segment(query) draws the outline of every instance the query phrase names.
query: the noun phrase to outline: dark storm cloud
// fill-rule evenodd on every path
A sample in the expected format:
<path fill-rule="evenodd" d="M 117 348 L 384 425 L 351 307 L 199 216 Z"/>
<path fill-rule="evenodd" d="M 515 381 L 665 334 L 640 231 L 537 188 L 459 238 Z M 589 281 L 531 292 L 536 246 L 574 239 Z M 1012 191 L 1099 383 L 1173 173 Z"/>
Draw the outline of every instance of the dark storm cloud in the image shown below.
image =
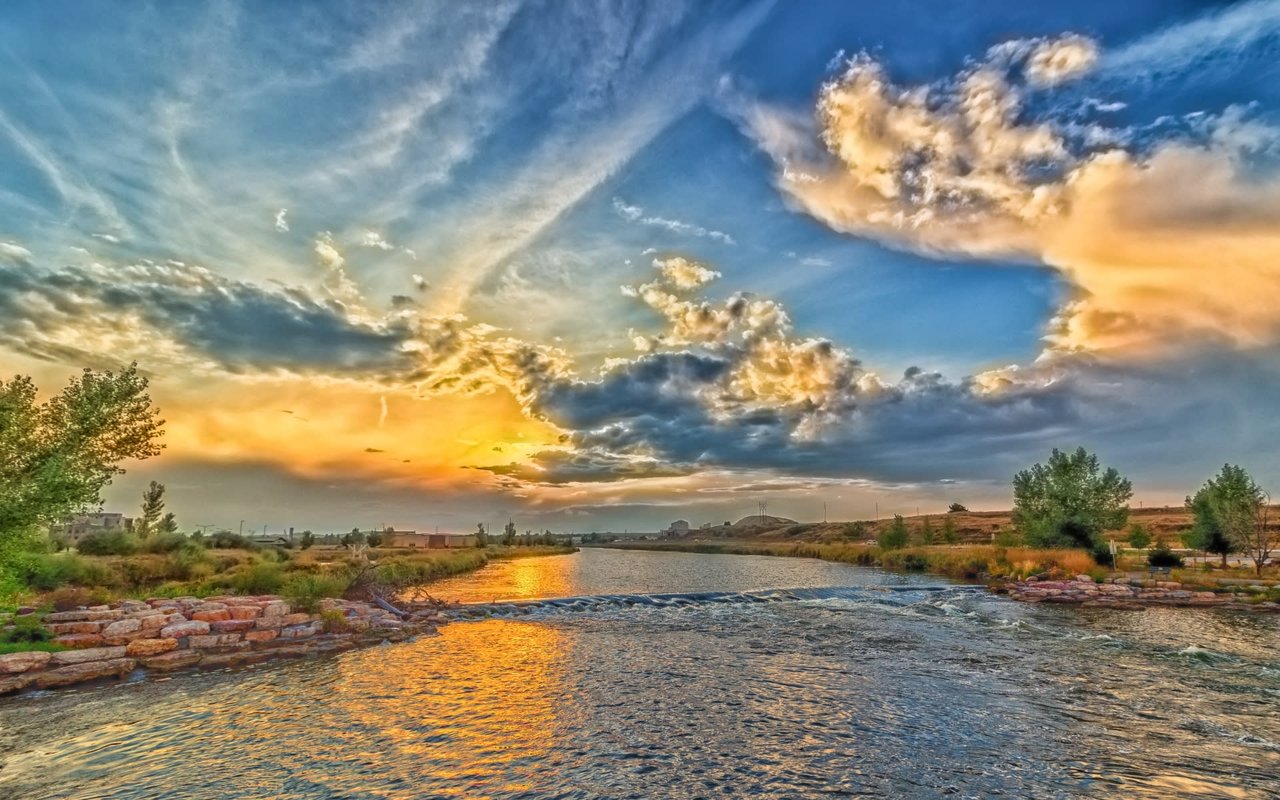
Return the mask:
<path fill-rule="evenodd" d="M 336 300 L 317 298 L 297 288 L 269 289 L 219 276 L 200 268 L 145 263 L 111 269 L 97 265 L 46 270 L 23 269 L 0 261 L 0 341 L 13 350 L 44 359 L 70 360 L 91 351 L 89 341 L 111 332 L 127 334 L 134 319 L 141 323 L 143 336 L 154 334 L 171 340 L 229 371 L 272 370 L 408 377 L 414 369 L 414 356 L 405 349 L 416 334 L 410 320 L 393 317 L 376 321 L 358 320 Z"/>

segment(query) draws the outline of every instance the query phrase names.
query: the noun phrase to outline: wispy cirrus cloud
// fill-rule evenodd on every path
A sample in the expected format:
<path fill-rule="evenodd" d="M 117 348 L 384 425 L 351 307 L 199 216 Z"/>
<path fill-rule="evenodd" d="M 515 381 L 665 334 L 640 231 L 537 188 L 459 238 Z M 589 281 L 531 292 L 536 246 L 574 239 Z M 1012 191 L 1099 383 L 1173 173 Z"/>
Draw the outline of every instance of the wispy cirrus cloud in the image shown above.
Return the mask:
<path fill-rule="evenodd" d="M 636 205 L 628 204 L 616 196 L 613 200 L 613 207 L 616 213 L 627 221 L 643 225 L 662 228 L 675 233 L 710 239 L 732 246 L 737 242 L 727 233 L 682 221 L 646 213 L 644 208 Z"/>

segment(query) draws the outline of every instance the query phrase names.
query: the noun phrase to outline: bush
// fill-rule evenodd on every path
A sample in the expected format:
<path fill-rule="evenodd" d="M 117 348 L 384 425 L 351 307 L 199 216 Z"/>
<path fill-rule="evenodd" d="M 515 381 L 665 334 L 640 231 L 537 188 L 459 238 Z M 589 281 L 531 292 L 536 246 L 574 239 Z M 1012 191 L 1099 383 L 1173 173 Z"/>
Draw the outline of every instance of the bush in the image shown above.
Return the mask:
<path fill-rule="evenodd" d="M 103 588 L 65 587 L 52 592 L 51 599 L 55 611 L 67 611 L 76 609 L 82 606 L 88 606 L 106 604 L 111 600 L 111 595 Z"/>
<path fill-rule="evenodd" d="M 337 609 L 331 609 L 321 613 L 321 620 L 326 633 L 344 633 L 351 630 L 351 626 L 343 612 Z"/>
<path fill-rule="evenodd" d="M 72 553 L 58 554 L 31 554 L 20 565 L 22 579 L 27 586 L 35 590 L 46 591 L 55 589 L 66 584 L 79 582 L 85 573 L 85 561 Z"/>
<path fill-rule="evenodd" d="M 273 594 L 279 592 L 284 583 L 284 576 L 278 564 L 265 561 L 261 561 L 250 564 L 232 577 L 230 583 L 232 587 L 241 593 L 254 595 L 265 594 Z"/>
<path fill-rule="evenodd" d="M 13 621 L 13 627 L 0 633 L 0 642 L 8 643 L 25 642 L 46 642 L 52 639 L 53 635 L 48 629 L 44 628 L 40 619 L 34 614 L 15 617 Z"/>
<path fill-rule="evenodd" d="M 290 578 L 284 586 L 283 594 L 295 608 L 312 613 L 317 609 L 320 600 L 329 597 L 340 597 L 348 588 L 349 580 L 346 576 L 329 574 L 299 574 Z"/>
<path fill-rule="evenodd" d="M 77 544 L 77 548 L 81 553 L 89 555 L 130 555 L 138 550 L 138 540 L 129 533 L 122 531 L 109 531 L 90 534 L 83 537 Z"/>
<path fill-rule="evenodd" d="M 1164 541 L 1161 541 L 1149 552 L 1147 560 L 1148 564 L 1153 567 L 1167 567 L 1171 568 L 1184 566 L 1183 558 L 1178 554 L 1173 552 Z"/>
<path fill-rule="evenodd" d="M 1133 547 L 1139 549 L 1146 549 L 1151 542 L 1151 538 L 1143 525 L 1135 524 L 1130 527 L 1128 538 L 1128 543 Z"/>
<path fill-rule="evenodd" d="M 149 553 L 171 553 L 181 548 L 190 546 L 192 542 L 188 537 L 182 534 L 173 532 L 158 532 L 149 537 L 141 543 L 142 550 Z"/>
<path fill-rule="evenodd" d="M 994 535 L 993 543 L 998 547 L 1018 547 L 1025 544 L 1023 537 L 1015 528 L 1004 527 Z"/>
<path fill-rule="evenodd" d="M 212 548 L 223 549 L 254 549 L 253 543 L 247 538 L 229 531 L 216 531 L 207 538 L 207 545 Z"/>
<path fill-rule="evenodd" d="M 170 553 L 166 560 L 166 569 L 167 577 L 180 580 L 203 579 L 210 577 L 215 572 L 212 560 L 202 547 L 189 545 Z"/>
<path fill-rule="evenodd" d="M 952 502 L 948 508 L 948 513 L 966 513 L 969 511 L 967 507 L 957 502 Z"/>
<path fill-rule="evenodd" d="M 908 543 L 908 533 L 903 516 L 895 515 L 894 520 L 879 537 L 878 544 L 883 550 L 890 550 L 904 548 Z"/>
<path fill-rule="evenodd" d="M 842 535 L 845 539 L 857 541 L 864 540 L 870 537 L 870 529 L 866 522 L 862 521 L 854 521 L 845 525 L 842 530 Z"/>

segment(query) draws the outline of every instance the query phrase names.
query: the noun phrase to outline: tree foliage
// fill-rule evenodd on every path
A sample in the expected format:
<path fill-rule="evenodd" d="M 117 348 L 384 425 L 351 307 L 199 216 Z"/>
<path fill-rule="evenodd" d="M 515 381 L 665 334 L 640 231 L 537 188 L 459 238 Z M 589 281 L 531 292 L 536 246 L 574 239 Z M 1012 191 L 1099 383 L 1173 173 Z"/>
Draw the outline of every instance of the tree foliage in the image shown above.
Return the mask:
<path fill-rule="evenodd" d="M 948 508 L 948 513 L 964 513 L 969 511 L 967 507 L 957 502 L 952 502 Z"/>
<path fill-rule="evenodd" d="M 1139 549 L 1146 549 L 1150 544 L 1152 540 L 1145 527 L 1139 524 L 1135 524 L 1130 527 L 1128 534 L 1128 543 L 1133 547 Z"/>
<path fill-rule="evenodd" d="M 1132 489 L 1131 483 L 1113 468 L 1101 469 L 1097 456 L 1079 448 L 1071 454 L 1054 449 L 1047 464 L 1037 464 L 1013 477 L 1014 501 L 1013 519 L 1030 545 L 1038 547 L 1084 547 L 1100 553 L 1104 550 L 1101 533 L 1123 527 L 1127 520 Z"/>
<path fill-rule="evenodd" d="M 305 530 L 300 534 L 299 544 L 301 550 L 306 550 L 313 546 L 315 542 L 315 534 L 310 530 Z"/>
<path fill-rule="evenodd" d="M 883 549 L 890 550 L 903 548 L 908 544 L 909 538 L 907 527 L 904 518 L 900 515 L 895 515 L 892 522 L 879 537 L 878 544 Z"/>
<path fill-rule="evenodd" d="M 163 424 L 146 391 L 148 382 L 133 364 L 121 372 L 85 370 L 56 395 L 43 403 L 37 402 L 37 390 L 30 378 L 21 376 L 0 384 L 0 536 L 8 537 L 27 532 L 101 503 L 101 491 L 115 475 L 125 472 L 118 464 L 128 459 L 145 459 L 159 454 Z"/>
<path fill-rule="evenodd" d="M 1269 507 L 1267 494 L 1244 468 L 1225 463 L 1216 477 L 1207 481 L 1194 497 L 1188 498 L 1187 503 L 1194 515 L 1194 523 L 1187 542 L 1193 547 L 1222 555 L 1224 565 L 1228 552 L 1244 552 L 1252 559 L 1259 574 L 1274 548 L 1275 533 L 1270 530 L 1268 517 Z"/>
<path fill-rule="evenodd" d="M 161 518 L 165 504 L 164 497 L 165 485 L 153 480 L 144 492 L 141 507 L 141 514 L 136 523 L 134 533 L 144 538 L 156 529 Z"/>

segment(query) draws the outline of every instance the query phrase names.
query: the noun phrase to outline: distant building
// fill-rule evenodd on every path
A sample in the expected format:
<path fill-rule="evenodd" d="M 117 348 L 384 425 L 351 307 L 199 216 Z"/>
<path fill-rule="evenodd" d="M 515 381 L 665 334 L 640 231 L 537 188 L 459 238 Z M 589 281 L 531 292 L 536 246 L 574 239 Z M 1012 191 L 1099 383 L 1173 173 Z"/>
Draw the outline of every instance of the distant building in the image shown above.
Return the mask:
<path fill-rule="evenodd" d="M 389 546 L 401 548 L 415 548 L 438 549 L 476 547 L 476 534 L 435 534 L 419 533 L 412 531 L 399 531 L 389 530 L 381 532 Z"/>
<path fill-rule="evenodd" d="M 73 544 L 77 543 L 85 536 L 96 533 L 117 532 L 132 530 L 133 520 L 120 513 L 104 512 L 68 517 L 63 523 L 51 526 L 50 535 Z"/>
<path fill-rule="evenodd" d="M 662 536 L 671 538 L 687 536 L 690 532 L 690 523 L 685 520 L 676 520 L 660 533 Z"/>
<path fill-rule="evenodd" d="M 292 543 L 290 537 L 282 534 L 276 535 L 259 535 L 250 537 L 250 541 L 254 544 L 261 546 L 274 547 L 289 547 Z"/>

